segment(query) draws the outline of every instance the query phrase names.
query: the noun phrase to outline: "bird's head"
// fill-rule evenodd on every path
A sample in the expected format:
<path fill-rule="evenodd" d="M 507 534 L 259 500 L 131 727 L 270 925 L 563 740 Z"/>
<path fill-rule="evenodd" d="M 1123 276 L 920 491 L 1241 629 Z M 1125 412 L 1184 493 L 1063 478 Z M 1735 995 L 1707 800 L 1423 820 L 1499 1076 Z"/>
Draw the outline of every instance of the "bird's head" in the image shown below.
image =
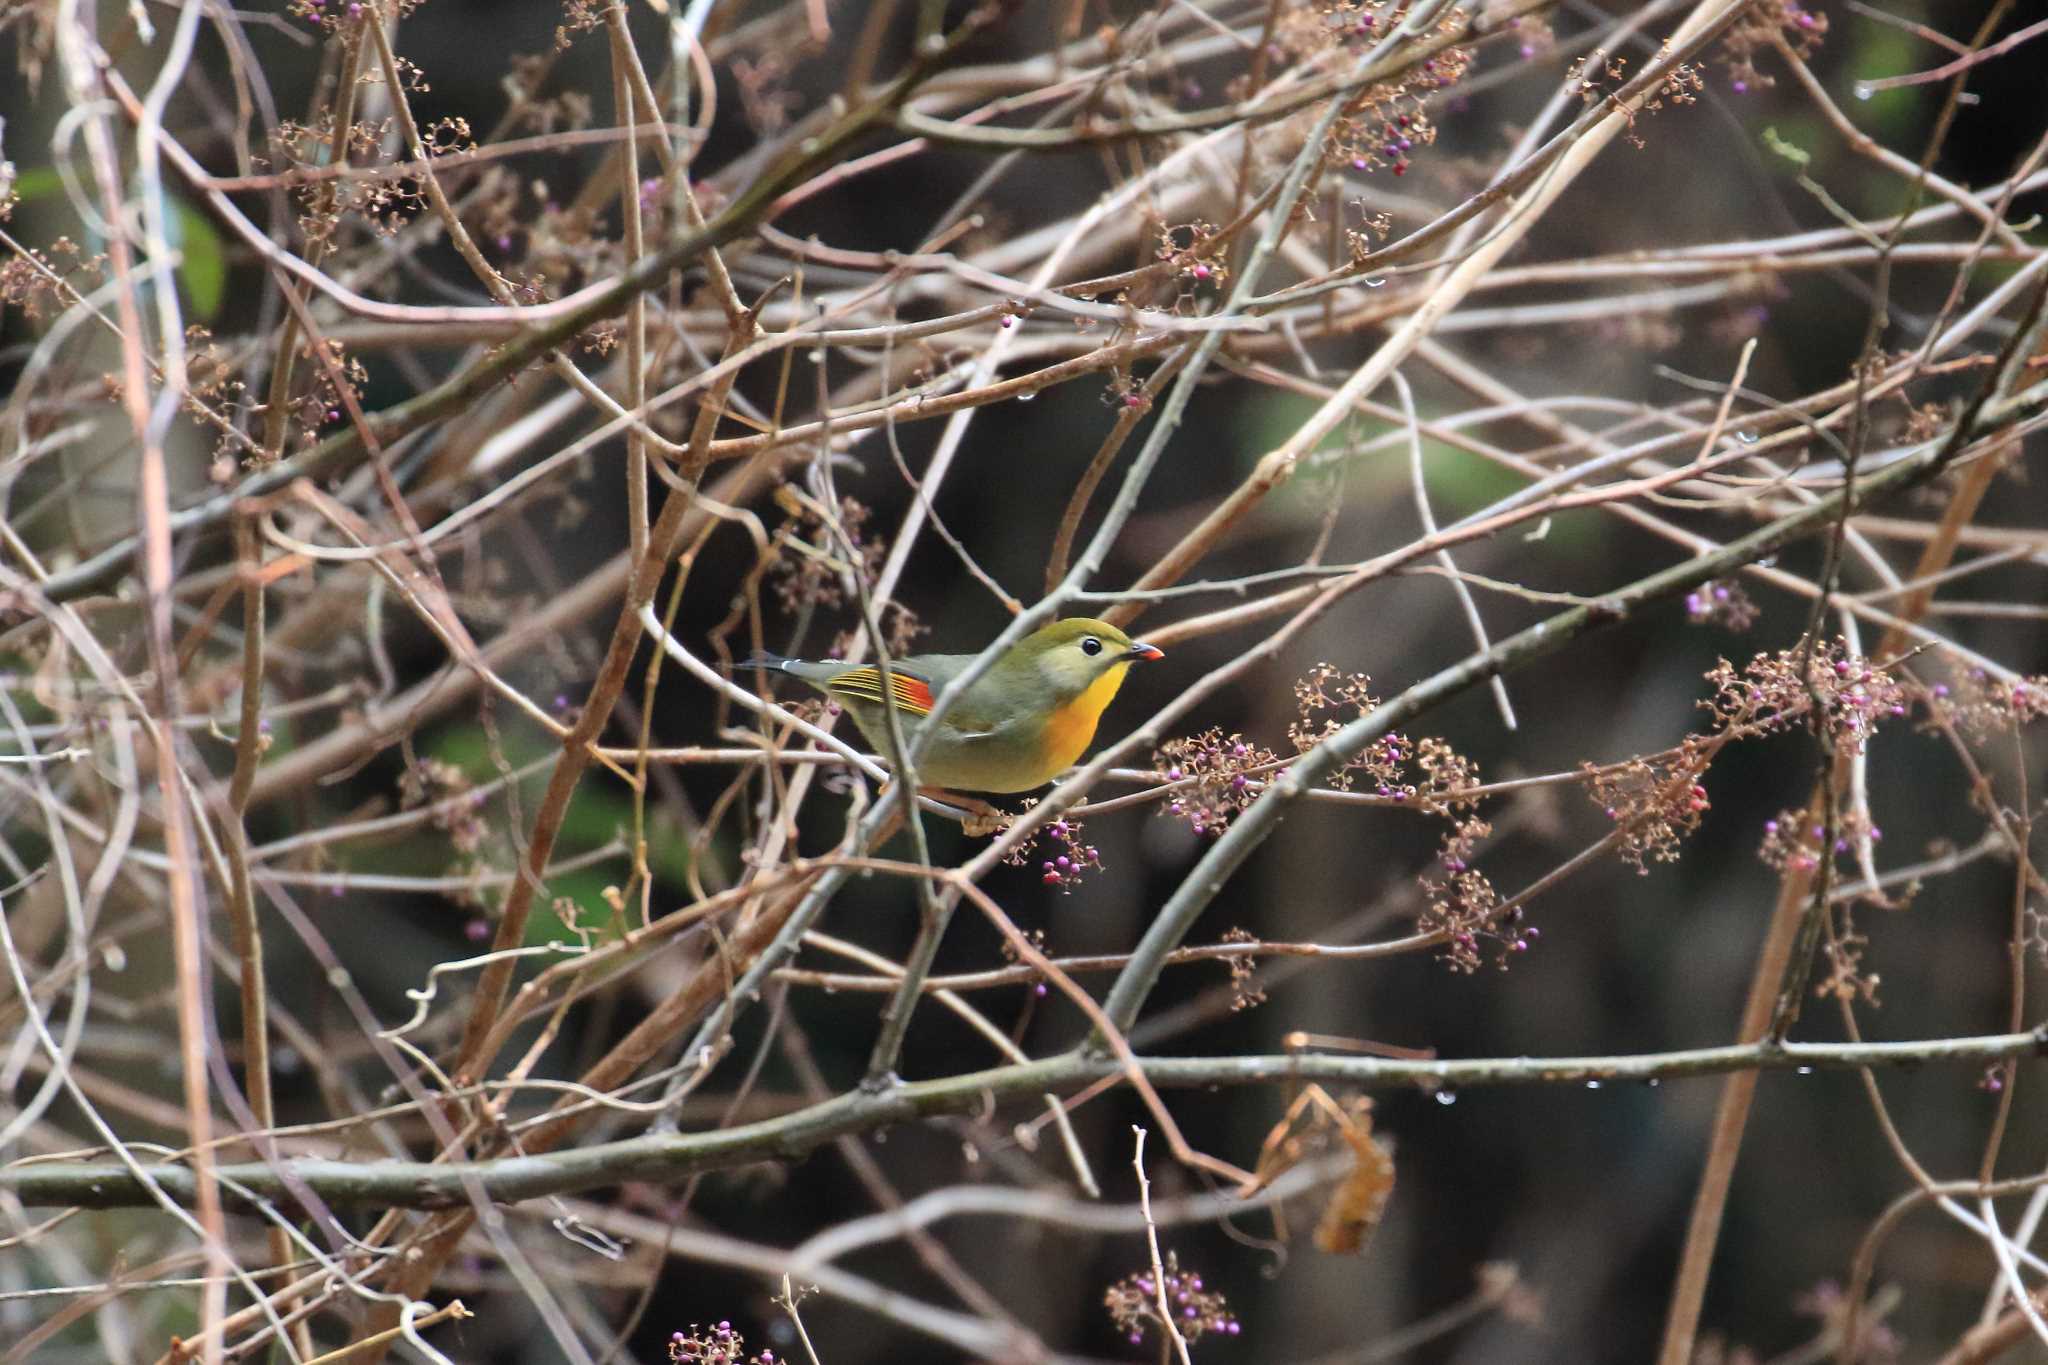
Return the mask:
<path fill-rule="evenodd" d="M 1117 627 L 1094 618 L 1069 618 L 1049 624 L 1017 644 L 1014 651 L 1020 663 L 1030 664 L 1048 687 L 1063 697 L 1077 696 L 1114 670 L 1118 675 L 1133 662 L 1162 659 L 1164 652 L 1154 646 L 1133 640 Z"/>

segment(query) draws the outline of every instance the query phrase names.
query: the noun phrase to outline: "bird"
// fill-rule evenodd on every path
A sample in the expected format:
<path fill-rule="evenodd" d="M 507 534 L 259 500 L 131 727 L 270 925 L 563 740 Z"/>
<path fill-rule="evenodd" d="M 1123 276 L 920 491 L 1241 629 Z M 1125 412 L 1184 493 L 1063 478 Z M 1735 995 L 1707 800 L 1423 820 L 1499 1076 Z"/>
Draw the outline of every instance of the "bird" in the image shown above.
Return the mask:
<path fill-rule="evenodd" d="M 1091 744 L 1100 718 L 1134 662 L 1161 660 L 1164 652 L 1101 620 L 1078 617 L 1057 620 L 1010 646 L 938 719 L 937 730 L 914 763 L 920 788 L 998 794 L 1019 793 L 1043 786 L 1078 760 Z M 881 670 L 875 666 L 795 659 L 758 651 L 747 665 L 792 676 L 841 705 L 879 752 L 891 753 Z M 921 654 L 887 661 L 888 682 L 905 741 L 914 746 L 937 696 L 979 656 L 974 654 Z"/>

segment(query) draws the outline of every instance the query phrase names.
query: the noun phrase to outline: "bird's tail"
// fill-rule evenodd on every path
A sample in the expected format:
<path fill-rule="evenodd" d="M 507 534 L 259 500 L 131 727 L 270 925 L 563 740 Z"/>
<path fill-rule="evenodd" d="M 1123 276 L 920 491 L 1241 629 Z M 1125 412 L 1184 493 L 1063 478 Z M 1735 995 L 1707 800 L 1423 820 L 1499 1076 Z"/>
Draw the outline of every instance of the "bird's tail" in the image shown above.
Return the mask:
<path fill-rule="evenodd" d="M 787 665 L 793 661 L 786 657 L 764 650 L 755 650 L 741 663 L 740 667 L 765 669 L 773 671 L 787 671 Z"/>

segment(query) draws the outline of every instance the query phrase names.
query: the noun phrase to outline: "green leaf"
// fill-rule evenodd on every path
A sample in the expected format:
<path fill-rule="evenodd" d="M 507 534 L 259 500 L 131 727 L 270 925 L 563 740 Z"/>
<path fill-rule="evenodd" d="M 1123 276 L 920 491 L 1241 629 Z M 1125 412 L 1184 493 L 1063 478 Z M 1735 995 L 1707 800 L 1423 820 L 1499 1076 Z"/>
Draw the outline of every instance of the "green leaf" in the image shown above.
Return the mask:
<path fill-rule="evenodd" d="M 1772 152 L 1803 170 L 1811 164 L 1811 154 L 1802 148 L 1788 141 L 1779 134 L 1774 124 L 1765 127 L 1762 134 L 1765 144 Z"/>
<path fill-rule="evenodd" d="M 18 172 L 14 185 L 14 192 L 19 200 L 24 203 L 32 202 L 40 198 L 56 196 L 62 192 L 62 181 L 57 171 L 49 167 L 36 167 Z"/>
<path fill-rule="evenodd" d="M 182 259 L 177 273 L 189 306 L 199 321 L 210 323 L 218 317 L 226 293 L 227 265 L 223 241 L 210 220 L 185 201 L 179 200 L 173 204 L 173 223 Z"/>
<path fill-rule="evenodd" d="M 186 200 L 173 199 L 170 227 L 173 245 L 182 254 L 177 276 L 188 306 L 197 321 L 210 323 L 218 317 L 225 298 L 228 268 L 224 241 L 211 221 Z M 13 191 L 22 204 L 63 197 L 63 182 L 55 168 L 37 167 L 18 172 Z"/>

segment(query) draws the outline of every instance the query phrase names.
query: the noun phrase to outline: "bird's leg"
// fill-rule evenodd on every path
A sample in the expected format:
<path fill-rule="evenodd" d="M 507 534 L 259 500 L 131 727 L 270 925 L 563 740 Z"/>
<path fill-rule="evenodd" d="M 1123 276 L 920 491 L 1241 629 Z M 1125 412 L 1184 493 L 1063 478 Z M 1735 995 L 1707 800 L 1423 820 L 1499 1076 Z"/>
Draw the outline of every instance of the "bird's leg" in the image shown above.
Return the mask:
<path fill-rule="evenodd" d="M 920 795 L 945 804 L 958 811 L 964 832 L 970 837 L 985 837 L 1006 828 L 1013 817 L 1010 813 L 977 798 L 959 794 L 943 788 L 926 786 L 918 788 Z M 903 807 L 899 806 L 873 840 L 873 846 L 879 848 L 901 830 L 905 814 Z M 885 795 L 894 785 L 893 777 L 882 790 Z"/>
<path fill-rule="evenodd" d="M 985 801 L 937 787 L 922 787 L 922 794 L 956 807 L 964 812 L 962 823 L 964 833 L 971 837 L 985 837 L 998 832 L 1007 826 L 1012 818 L 1010 813 Z"/>

